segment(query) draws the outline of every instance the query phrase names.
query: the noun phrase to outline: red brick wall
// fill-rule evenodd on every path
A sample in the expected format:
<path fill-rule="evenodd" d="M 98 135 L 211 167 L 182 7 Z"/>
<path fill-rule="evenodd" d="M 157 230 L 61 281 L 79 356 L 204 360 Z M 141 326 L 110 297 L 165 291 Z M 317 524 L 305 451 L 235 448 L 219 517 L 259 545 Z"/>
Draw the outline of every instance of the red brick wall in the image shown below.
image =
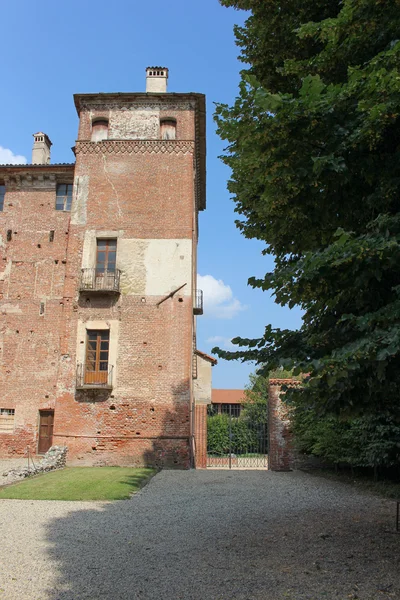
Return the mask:
<path fill-rule="evenodd" d="M 294 458 L 294 454 L 292 436 L 290 429 L 290 415 L 287 406 L 283 403 L 281 399 L 283 392 L 281 391 L 282 385 L 292 386 L 293 385 L 301 385 L 300 382 L 289 379 L 269 379 L 269 386 L 268 422 L 269 436 L 269 440 L 268 459 L 269 469 L 275 471 L 287 471 L 292 469 Z"/>
<path fill-rule="evenodd" d="M 15 434 L 0 434 L 0 455 L 23 453 L 28 444 L 36 450 L 38 438 L 38 410 L 54 408 L 54 443 L 67 445 L 69 462 L 75 464 L 147 464 L 186 468 L 190 467 L 190 445 L 191 367 L 193 320 L 192 297 L 179 293 L 158 305 L 164 296 L 126 295 L 91 298 L 79 292 L 79 278 L 82 265 L 83 244 L 86 230 L 120 230 L 124 239 L 187 239 L 193 241 L 195 258 L 196 232 L 194 216 L 193 142 L 183 146 L 175 144 L 173 152 L 143 147 L 137 152 L 138 143 L 128 141 L 128 151 L 121 152 L 121 146 L 110 141 L 95 145 L 77 143 L 75 177 L 89 176 L 89 190 L 86 200 L 86 218 L 84 223 L 69 213 L 55 211 L 55 175 L 61 183 L 68 172 L 56 167 L 43 169 L 47 176 L 53 175 L 53 189 L 38 190 L 42 180 L 34 179 L 31 190 L 28 184 L 8 183 L 4 212 L 0 212 L 1 258 L 0 275 L 11 261 L 11 271 L 0 284 L 0 308 L 3 312 L 0 330 L 0 385 L 3 393 L 0 407 L 15 408 Z M 110 391 L 76 391 L 77 335 L 78 321 L 119 321 L 119 330 L 116 386 Z M 179 117 L 179 130 L 190 140 L 194 135 L 194 111 L 188 110 L 176 115 L 165 109 L 169 115 Z M 81 139 L 90 139 L 88 112 L 83 112 L 80 131 Z M 8 229 L 15 231 L 12 242 L 4 241 Z M 39 316 L 40 301 L 45 302 L 45 315 Z M 48 242 L 49 230 L 55 230 L 54 242 Z M 26 174 L 39 173 L 41 169 L 31 168 Z"/>
<path fill-rule="evenodd" d="M 3 210 L 0 214 L 0 384 L 1 393 L 0 408 L 15 408 L 15 433 L 0 433 L 0 455 L 5 456 L 25 453 L 28 444 L 32 452 L 36 453 L 39 410 L 53 408 L 56 402 L 60 347 L 60 328 L 62 321 L 62 303 L 66 265 L 66 242 L 68 235 L 69 213 L 55 212 L 55 182 L 42 175 L 39 168 L 36 172 L 36 184 L 28 183 L 21 189 L 16 179 L 9 181 Z M 72 168 L 60 170 L 60 176 L 72 178 Z M 7 230 L 12 230 L 12 241 L 7 241 Z M 55 232 L 53 242 L 48 241 L 51 229 Z M 41 302 L 44 302 L 44 315 L 39 315 Z"/>
<path fill-rule="evenodd" d="M 195 436 L 196 458 L 196 468 L 207 468 L 207 405 L 200 404 L 195 406 Z"/>

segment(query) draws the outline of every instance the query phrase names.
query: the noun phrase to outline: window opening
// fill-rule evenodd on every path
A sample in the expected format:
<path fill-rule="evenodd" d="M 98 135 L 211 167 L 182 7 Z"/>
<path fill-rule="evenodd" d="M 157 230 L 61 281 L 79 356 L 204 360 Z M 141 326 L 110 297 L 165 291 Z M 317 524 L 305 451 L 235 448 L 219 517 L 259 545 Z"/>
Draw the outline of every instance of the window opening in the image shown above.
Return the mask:
<path fill-rule="evenodd" d="M 41 302 L 40 305 L 39 313 L 40 315 L 44 315 L 45 310 L 45 306 L 44 302 Z"/>
<path fill-rule="evenodd" d="M 53 230 L 51 230 L 49 234 L 49 242 L 53 242 L 54 240 L 54 235 L 55 231 Z"/>
<path fill-rule="evenodd" d="M 222 403 L 221 406 L 221 413 L 224 414 L 231 414 L 232 417 L 239 417 L 240 415 L 241 409 L 241 405 L 240 404 L 236 404 Z"/>
<path fill-rule="evenodd" d="M 15 409 L 0 408 L 0 432 L 13 432 L 14 428 Z"/>
<path fill-rule="evenodd" d="M 92 128 L 91 141 L 96 142 L 102 141 L 108 139 L 108 120 L 104 119 L 99 119 L 99 120 L 92 122 Z"/>
<path fill-rule="evenodd" d="M 116 267 L 116 259 L 117 239 L 97 239 L 96 267 L 96 276 L 105 276 L 109 273 L 114 274 Z"/>
<path fill-rule="evenodd" d="M 176 138 L 176 121 L 173 119 L 164 119 L 160 122 L 161 138 L 161 139 L 166 140 L 175 140 Z"/>
<path fill-rule="evenodd" d="M 7 241 L 12 241 L 12 230 L 7 230 Z"/>
<path fill-rule="evenodd" d="M 72 198 L 73 184 L 58 184 L 56 192 L 56 210 L 63 211 L 71 211 Z"/>
<path fill-rule="evenodd" d="M 0 211 L 3 211 L 4 207 L 5 189 L 5 185 L 0 185 Z"/>
<path fill-rule="evenodd" d="M 87 341 L 85 367 L 85 384 L 91 384 L 95 385 L 102 384 L 106 384 L 108 379 L 109 347 L 109 330 L 87 330 Z"/>

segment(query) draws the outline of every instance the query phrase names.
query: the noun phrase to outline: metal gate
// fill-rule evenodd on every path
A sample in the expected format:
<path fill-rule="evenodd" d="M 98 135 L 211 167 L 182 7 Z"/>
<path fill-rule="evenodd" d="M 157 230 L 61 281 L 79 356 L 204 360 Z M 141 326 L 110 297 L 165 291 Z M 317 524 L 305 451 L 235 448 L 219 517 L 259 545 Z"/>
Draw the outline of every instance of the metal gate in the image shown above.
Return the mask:
<path fill-rule="evenodd" d="M 267 426 L 266 419 L 257 421 L 253 421 L 248 418 L 234 416 L 230 406 L 229 413 L 222 415 L 217 415 L 220 420 L 220 429 L 219 436 L 217 430 L 217 442 L 214 434 L 211 430 L 211 421 L 216 415 L 208 415 L 207 460 L 207 467 L 234 469 L 235 468 L 249 469 L 254 468 L 268 468 L 267 443 Z"/>

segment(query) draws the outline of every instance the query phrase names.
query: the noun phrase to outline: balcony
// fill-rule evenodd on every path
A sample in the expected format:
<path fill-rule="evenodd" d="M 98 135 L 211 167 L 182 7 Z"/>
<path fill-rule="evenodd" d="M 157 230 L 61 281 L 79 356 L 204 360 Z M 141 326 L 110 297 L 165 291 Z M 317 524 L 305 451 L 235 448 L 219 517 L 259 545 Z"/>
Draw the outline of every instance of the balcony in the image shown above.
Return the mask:
<path fill-rule="evenodd" d="M 203 313 L 203 291 L 201 290 L 197 290 L 194 292 L 193 303 L 194 301 L 193 307 L 193 311 L 194 315 L 202 315 Z"/>
<path fill-rule="evenodd" d="M 103 370 L 93 371 L 88 370 L 86 364 L 77 364 L 76 381 L 76 390 L 111 390 L 113 386 L 112 384 L 113 374 L 113 366 L 106 364 Z"/>
<path fill-rule="evenodd" d="M 80 292 L 106 294 L 120 294 L 120 270 L 116 269 L 112 271 L 105 270 L 100 272 L 94 268 L 83 268 L 81 272 L 79 290 Z"/>

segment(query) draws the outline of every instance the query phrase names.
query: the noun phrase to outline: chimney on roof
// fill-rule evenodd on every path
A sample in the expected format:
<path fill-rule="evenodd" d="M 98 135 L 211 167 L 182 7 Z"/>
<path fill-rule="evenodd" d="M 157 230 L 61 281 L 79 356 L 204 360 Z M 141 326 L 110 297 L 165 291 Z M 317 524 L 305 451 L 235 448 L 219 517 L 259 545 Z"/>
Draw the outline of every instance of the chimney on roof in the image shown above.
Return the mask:
<path fill-rule="evenodd" d="M 50 164 L 50 148 L 52 144 L 49 138 L 46 134 L 42 132 L 37 133 L 33 134 L 34 139 L 34 143 L 32 151 L 32 164 Z"/>
<path fill-rule="evenodd" d="M 168 68 L 164 67 L 148 67 L 146 70 L 146 93 L 166 93 L 167 91 L 168 72 Z"/>

